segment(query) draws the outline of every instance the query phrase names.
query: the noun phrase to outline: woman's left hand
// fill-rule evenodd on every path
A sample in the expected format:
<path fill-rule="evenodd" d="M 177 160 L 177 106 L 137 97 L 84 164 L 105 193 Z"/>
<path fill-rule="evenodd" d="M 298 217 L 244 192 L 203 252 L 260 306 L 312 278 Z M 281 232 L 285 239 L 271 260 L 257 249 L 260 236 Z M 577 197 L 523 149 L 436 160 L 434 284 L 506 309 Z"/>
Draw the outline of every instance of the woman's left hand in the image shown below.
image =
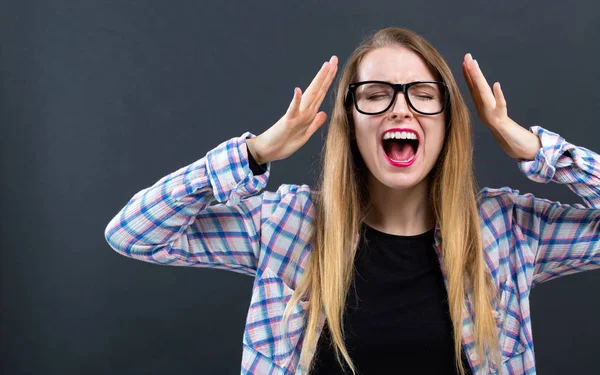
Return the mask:
<path fill-rule="evenodd" d="M 493 91 L 488 84 L 486 79 L 478 65 L 478 62 L 472 58 L 471 54 L 466 54 L 462 66 L 463 72 L 471 95 L 475 104 L 480 119 L 490 130 L 494 137 L 501 147 L 509 156 L 519 160 L 533 160 L 539 150 L 542 146 L 538 137 L 534 134 L 521 126 L 508 117 L 506 101 L 500 86 L 499 82 L 493 83 Z"/>

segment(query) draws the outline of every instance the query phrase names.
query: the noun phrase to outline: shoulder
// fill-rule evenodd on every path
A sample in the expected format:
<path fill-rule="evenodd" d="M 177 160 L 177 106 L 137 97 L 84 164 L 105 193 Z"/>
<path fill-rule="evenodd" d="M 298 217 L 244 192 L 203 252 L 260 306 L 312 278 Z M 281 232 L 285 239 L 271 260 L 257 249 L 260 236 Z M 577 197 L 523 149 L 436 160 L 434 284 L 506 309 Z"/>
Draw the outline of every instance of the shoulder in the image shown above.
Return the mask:
<path fill-rule="evenodd" d="M 497 188 L 487 187 L 482 188 L 478 193 L 476 197 L 477 206 L 484 226 L 491 225 L 496 228 L 508 226 L 512 226 L 512 217 L 514 212 L 523 196 L 521 195 L 519 190 L 506 186 Z"/>
<path fill-rule="evenodd" d="M 316 194 L 310 186 L 305 184 L 298 185 L 294 184 L 283 184 L 278 187 L 276 191 L 265 191 L 263 194 L 263 205 L 270 206 L 274 209 L 279 206 L 283 206 L 299 210 L 307 214 L 311 211 L 316 197 Z"/>
<path fill-rule="evenodd" d="M 477 203 L 480 209 L 487 209 L 495 207 L 507 209 L 514 208 L 519 208 L 525 210 L 539 209 L 550 205 L 569 206 L 561 203 L 538 197 L 531 193 L 522 193 L 518 190 L 507 186 L 496 188 L 485 187 L 480 190 L 476 197 Z M 577 203 L 576 207 L 581 206 Z"/>
<path fill-rule="evenodd" d="M 275 236 L 283 241 L 287 241 L 293 238 L 295 241 L 308 242 L 313 228 L 315 213 L 315 193 L 309 185 L 283 184 L 278 187 L 276 191 L 265 191 L 262 195 L 262 226 L 265 231 L 272 231 Z"/>
<path fill-rule="evenodd" d="M 538 197 L 531 193 L 521 193 L 519 190 L 506 186 L 498 188 L 483 187 L 477 195 L 477 201 L 478 209 L 484 226 L 493 226 L 496 232 L 505 232 L 500 228 L 509 229 L 515 225 L 528 227 L 541 216 L 554 215 L 549 208 L 554 207 L 569 207 L 571 206 Z"/>
<path fill-rule="evenodd" d="M 264 191 L 263 196 L 261 233 L 264 248 L 258 267 L 260 276 L 268 268 L 282 280 L 287 285 L 294 289 L 299 277 L 303 274 L 311 251 L 311 243 L 314 231 L 315 206 L 314 208 L 315 194 L 309 185 L 283 184 L 274 191 Z"/>
<path fill-rule="evenodd" d="M 519 194 L 519 190 L 506 186 L 498 188 L 484 187 L 478 192 L 477 197 L 480 199 L 492 198 L 496 197 L 500 197 L 508 195 L 508 196 L 516 194 Z"/>
<path fill-rule="evenodd" d="M 515 204 L 522 196 L 519 191 L 508 186 L 500 187 L 499 188 L 485 187 L 476 194 L 476 199 L 479 209 L 490 209 L 495 207 L 500 208 L 500 207 L 507 208 L 512 204 Z"/>

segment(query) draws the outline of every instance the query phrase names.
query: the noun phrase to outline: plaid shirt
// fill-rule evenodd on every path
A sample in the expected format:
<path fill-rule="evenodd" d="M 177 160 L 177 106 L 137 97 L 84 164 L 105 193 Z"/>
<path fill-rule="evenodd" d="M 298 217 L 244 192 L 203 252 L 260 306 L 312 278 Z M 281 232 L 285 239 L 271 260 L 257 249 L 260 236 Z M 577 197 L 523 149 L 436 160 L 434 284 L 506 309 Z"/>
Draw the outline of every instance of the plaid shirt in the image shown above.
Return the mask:
<path fill-rule="evenodd" d="M 242 374 L 306 374 L 306 369 L 299 366 L 300 351 L 308 350 L 313 357 L 316 349 L 303 346 L 308 300 L 303 299 L 293 308 L 286 335 L 282 337 L 279 324 L 285 306 L 303 273 L 311 251 L 310 243 L 314 214 L 313 196 L 308 185 L 283 184 L 274 192 L 264 191 L 272 164 L 267 164 L 265 173 L 255 176 L 249 167 L 246 139 L 255 135 L 246 131 L 240 136 L 223 142 L 200 159 L 162 178 L 153 185 L 136 193 L 106 227 L 105 238 L 113 249 L 127 257 L 163 265 L 219 268 L 254 276 L 253 290 L 243 337 Z M 477 374 L 499 373 L 506 374 L 536 374 L 529 299 L 531 288 L 539 283 L 573 273 L 600 268 L 600 156 L 590 150 L 572 145 L 557 134 L 535 125 L 529 129 L 540 138 L 542 146 L 533 161 L 518 161 L 519 168 L 531 180 L 543 183 L 553 182 L 565 184 L 586 203 L 569 205 L 538 198 L 507 187 L 497 189 L 485 188 L 477 195 L 486 264 L 498 289 L 501 304 L 494 309 L 502 358 L 501 364 L 476 356 L 473 329 L 472 294 L 467 291 L 462 332 L 462 344 L 473 372 Z M 435 249 L 439 258 L 441 247 L 439 223 L 435 230 Z M 322 311 L 317 332 L 322 333 L 325 317 Z"/>

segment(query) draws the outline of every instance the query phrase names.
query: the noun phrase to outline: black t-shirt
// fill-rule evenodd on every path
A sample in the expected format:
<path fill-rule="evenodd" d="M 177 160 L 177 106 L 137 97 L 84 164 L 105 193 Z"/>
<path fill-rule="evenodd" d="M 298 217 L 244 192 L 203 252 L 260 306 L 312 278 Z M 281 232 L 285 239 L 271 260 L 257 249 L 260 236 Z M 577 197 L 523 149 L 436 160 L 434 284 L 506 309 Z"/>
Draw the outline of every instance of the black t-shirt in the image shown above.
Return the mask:
<path fill-rule="evenodd" d="M 415 236 L 400 236 L 384 233 L 364 225 L 355 260 L 355 277 L 347 297 L 346 311 L 344 315 L 345 345 L 360 375 L 385 374 L 457 374 L 454 362 L 454 345 L 451 321 L 448 308 L 447 294 L 439 262 L 434 247 L 434 229 Z M 346 364 L 343 372 L 336 359 L 326 323 L 317 346 L 313 375 L 352 374 Z M 255 175 L 266 171 L 266 165 L 259 166 L 249 153 L 250 167 Z M 463 350 L 463 363 L 467 374 L 472 374 Z"/>
<path fill-rule="evenodd" d="M 448 308 L 447 294 L 439 262 L 434 247 L 434 229 L 415 236 L 400 236 L 384 233 L 365 225 L 363 229 L 365 236 L 361 237 L 355 260 L 355 271 L 354 282 L 348 293 L 346 311 L 343 322 L 346 336 L 345 345 L 360 375 L 383 374 L 457 374 L 454 359 L 454 345 L 451 321 Z M 336 359 L 326 324 L 318 342 L 313 375 L 325 375 L 344 374 Z M 467 374 L 471 374 L 468 362 L 462 351 L 464 365 Z M 349 368 L 345 365 L 346 374 L 351 374 Z"/>

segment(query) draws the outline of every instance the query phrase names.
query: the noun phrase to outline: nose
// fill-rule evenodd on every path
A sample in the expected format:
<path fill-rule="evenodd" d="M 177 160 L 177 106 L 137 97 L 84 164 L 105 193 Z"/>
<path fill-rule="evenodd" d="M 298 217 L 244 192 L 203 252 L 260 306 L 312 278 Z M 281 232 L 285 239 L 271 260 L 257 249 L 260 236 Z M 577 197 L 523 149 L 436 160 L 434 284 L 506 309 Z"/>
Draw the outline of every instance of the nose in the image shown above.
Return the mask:
<path fill-rule="evenodd" d="M 403 92 L 399 91 L 397 93 L 393 104 L 389 111 L 390 118 L 403 117 L 412 117 L 413 115 L 412 111 L 409 105 Z"/>

